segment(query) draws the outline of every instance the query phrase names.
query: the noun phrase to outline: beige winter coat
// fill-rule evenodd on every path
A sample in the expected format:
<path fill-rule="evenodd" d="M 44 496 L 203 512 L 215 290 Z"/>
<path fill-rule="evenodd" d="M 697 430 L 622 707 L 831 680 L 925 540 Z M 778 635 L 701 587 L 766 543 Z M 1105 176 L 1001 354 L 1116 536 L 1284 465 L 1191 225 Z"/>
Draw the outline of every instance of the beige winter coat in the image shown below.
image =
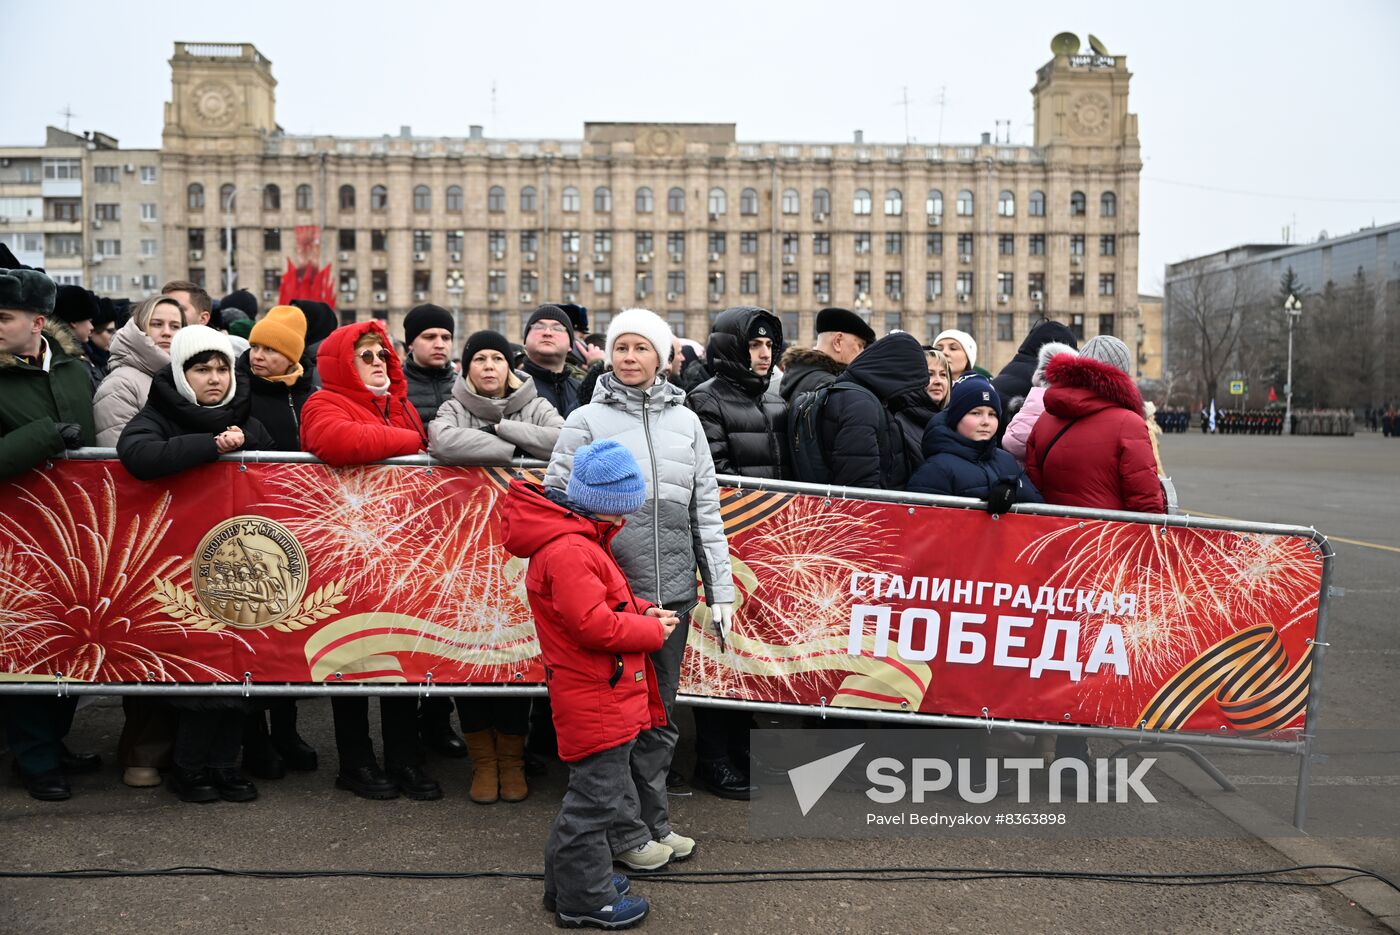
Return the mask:
<path fill-rule="evenodd" d="M 160 349 L 137 325 L 133 316 L 112 338 L 108 374 L 97 388 L 93 402 L 97 447 L 114 448 L 125 426 L 145 405 L 153 376 L 171 363 L 168 353 Z"/>
<path fill-rule="evenodd" d="M 429 454 L 450 464 L 505 465 L 521 454 L 543 460 L 550 458 L 564 421 L 552 404 L 538 395 L 532 377 L 513 371 L 508 382 L 512 392 L 502 398 L 490 398 L 478 394 L 468 381 L 459 375 L 452 386 L 452 398 L 444 403 L 429 426 Z"/>

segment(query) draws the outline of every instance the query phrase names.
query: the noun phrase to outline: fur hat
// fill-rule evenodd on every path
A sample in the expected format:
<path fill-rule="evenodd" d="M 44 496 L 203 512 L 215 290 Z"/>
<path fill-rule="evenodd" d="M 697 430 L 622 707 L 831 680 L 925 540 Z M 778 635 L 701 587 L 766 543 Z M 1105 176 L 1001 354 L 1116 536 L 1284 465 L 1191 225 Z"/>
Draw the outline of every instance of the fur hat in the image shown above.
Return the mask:
<path fill-rule="evenodd" d="M 301 310 L 307 321 L 305 340 L 307 345 L 318 344 L 331 334 L 340 324 L 333 309 L 326 303 L 313 300 L 296 299 L 291 301 L 291 305 Z"/>
<path fill-rule="evenodd" d="M 966 332 L 954 329 L 948 329 L 940 332 L 931 343 L 935 346 L 946 337 L 957 341 L 966 353 L 968 360 L 966 372 L 970 372 L 975 367 L 977 358 L 977 342 L 971 335 Z"/>
<path fill-rule="evenodd" d="M 441 307 L 433 304 L 421 304 L 412 309 L 404 319 L 405 346 L 410 347 L 419 335 L 426 330 L 438 328 L 444 329 L 451 335 L 455 335 L 455 319 L 452 313 Z"/>
<path fill-rule="evenodd" d="M 843 308 L 832 307 L 821 310 L 816 317 L 815 330 L 818 335 L 829 332 L 839 332 L 848 333 L 860 338 L 868 345 L 876 340 L 875 332 L 867 322 L 855 313 Z"/>
<path fill-rule="evenodd" d="M 494 350 L 499 352 L 505 359 L 508 366 L 513 364 L 513 353 L 510 343 L 504 336 L 497 332 L 489 330 L 482 330 L 474 333 L 468 338 L 461 357 L 463 377 L 465 376 L 475 355 L 482 350 Z"/>
<path fill-rule="evenodd" d="M 258 315 L 258 303 L 252 293 L 245 289 L 237 289 L 222 298 L 218 304 L 220 312 L 236 309 L 244 314 L 247 318 L 255 320 Z"/>
<path fill-rule="evenodd" d="M 571 316 L 562 306 L 551 304 L 545 304 L 537 307 L 526 321 L 522 333 L 522 338 L 527 335 L 532 325 L 541 320 L 553 320 L 563 325 L 567 332 L 568 346 L 572 346 L 575 339 L 574 325 Z"/>
<path fill-rule="evenodd" d="M 948 403 L 944 411 L 944 417 L 948 426 L 956 431 L 958 424 L 971 410 L 980 406 L 991 406 L 1000 421 L 1002 409 L 999 395 L 989 380 L 979 374 L 961 379 L 954 384 Z"/>
<path fill-rule="evenodd" d="M 569 318 L 572 329 L 578 333 L 587 333 L 589 329 L 588 324 L 588 311 L 586 307 L 572 303 L 555 303 L 557 307 L 564 311 Z"/>
<path fill-rule="evenodd" d="M 575 449 L 566 494 L 571 503 L 592 514 L 628 514 L 640 509 L 646 501 L 646 485 L 639 466 L 630 451 L 614 439 L 603 439 Z"/>
<path fill-rule="evenodd" d="M 619 335 L 629 333 L 638 334 L 650 342 L 660 357 L 660 365 L 663 370 L 670 364 L 673 350 L 673 335 L 668 323 L 650 310 L 643 308 L 627 308 L 613 317 L 607 331 L 606 350 L 607 360 L 611 361 L 614 345 Z"/>
<path fill-rule="evenodd" d="M 200 405 L 185 375 L 186 362 L 197 355 L 206 351 L 214 351 L 226 357 L 229 367 L 229 386 L 222 400 L 214 405 L 218 407 L 228 405 L 235 396 L 236 380 L 234 364 L 236 356 L 226 334 L 203 325 L 187 325 L 175 333 L 170 350 L 170 358 L 176 390 L 189 402 Z"/>
<path fill-rule="evenodd" d="M 71 325 L 86 321 L 94 321 L 101 311 L 96 295 L 78 285 L 64 285 L 57 288 L 53 315 Z"/>
<path fill-rule="evenodd" d="M 1126 373 L 1131 373 L 1131 353 L 1124 342 L 1112 335 L 1099 335 L 1086 342 L 1080 352 L 1080 356 L 1102 362 Z"/>
<path fill-rule="evenodd" d="M 279 305 L 270 309 L 262 319 L 253 324 L 247 336 L 250 343 L 265 346 L 280 353 L 294 363 L 300 360 L 305 348 L 306 319 L 300 310 L 288 305 Z"/>
<path fill-rule="evenodd" d="M 0 308 L 24 311 L 47 316 L 54 311 L 57 289 L 55 282 L 44 273 L 27 269 L 0 269 Z"/>
<path fill-rule="evenodd" d="M 1038 352 L 1038 362 L 1032 378 L 1032 385 L 1044 388 L 1048 386 L 1045 376 L 1045 369 L 1050 360 L 1059 354 L 1065 353 L 1073 355 L 1077 354 L 1074 348 L 1067 344 L 1051 341 L 1041 346 Z"/>

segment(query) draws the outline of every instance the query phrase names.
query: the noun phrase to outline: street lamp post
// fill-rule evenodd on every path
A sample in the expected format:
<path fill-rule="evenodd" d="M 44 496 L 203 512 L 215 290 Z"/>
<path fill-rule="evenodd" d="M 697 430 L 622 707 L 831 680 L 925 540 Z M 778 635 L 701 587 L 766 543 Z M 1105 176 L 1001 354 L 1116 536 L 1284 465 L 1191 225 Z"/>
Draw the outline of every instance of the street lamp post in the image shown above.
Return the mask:
<path fill-rule="evenodd" d="M 229 192 L 224 204 L 225 220 L 225 227 L 226 291 L 230 293 L 234 291 L 233 256 L 234 252 L 233 229 L 234 218 L 233 216 L 235 199 L 237 192 L 237 187 Z"/>
<path fill-rule="evenodd" d="M 1286 404 L 1284 426 L 1285 434 L 1292 435 L 1291 408 L 1293 385 L 1292 376 L 1293 354 L 1293 331 L 1296 320 L 1302 313 L 1302 303 L 1291 293 L 1284 303 L 1284 310 L 1288 317 L 1288 352 L 1287 371 L 1285 391 Z"/>

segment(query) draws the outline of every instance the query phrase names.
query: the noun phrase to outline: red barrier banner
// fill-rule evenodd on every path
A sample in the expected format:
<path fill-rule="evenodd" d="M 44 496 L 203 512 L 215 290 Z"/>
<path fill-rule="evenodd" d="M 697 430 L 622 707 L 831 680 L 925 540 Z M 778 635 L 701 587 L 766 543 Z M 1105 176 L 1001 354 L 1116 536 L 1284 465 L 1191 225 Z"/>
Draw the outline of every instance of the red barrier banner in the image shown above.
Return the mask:
<path fill-rule="evenodd" d="M 1261 734 L 1302 725 L 1318 611 L 1323 557 L 1307 537 L 976 511 L 727 488 L 720 493 L 738 594 L 736 626 L 724 650 L 713 636 L 704 604 L 693 614 L 680 691 L 702 696 L 1117 727 Z M 503 549 L 497 507 L 513 474 L 506 469 L 388 466 L 333 469 L 320 464 L 219 462 L 155 483 L 137 481 L 113 461 L 65 461 L 0 486 L 0 679 L 62 678 L 94 682 L 282 682 L 535 683 L 542 679 L 539 651 L 523 586 L 525 563 Z"/>

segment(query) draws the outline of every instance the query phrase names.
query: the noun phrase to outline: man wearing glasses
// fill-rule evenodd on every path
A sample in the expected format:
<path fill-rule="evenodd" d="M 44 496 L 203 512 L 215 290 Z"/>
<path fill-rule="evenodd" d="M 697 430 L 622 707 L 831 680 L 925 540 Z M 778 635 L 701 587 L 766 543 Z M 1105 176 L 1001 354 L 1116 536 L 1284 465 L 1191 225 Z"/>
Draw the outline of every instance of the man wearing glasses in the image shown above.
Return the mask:
<path fill-rule="evenodd" d="M 580 380 L 572 375 L 566 367 L 566 357 L 573 345 L 575 335 L 567 313 L 556 305 L 540 305 L 529 317 L 526 323 L 524 337 L 526 359 L 522 367 L 523 371 L 533 378 L 537 392 L 551 403 L 566 418 L 575 408 L 588 401 L 579 399 Z"/>

